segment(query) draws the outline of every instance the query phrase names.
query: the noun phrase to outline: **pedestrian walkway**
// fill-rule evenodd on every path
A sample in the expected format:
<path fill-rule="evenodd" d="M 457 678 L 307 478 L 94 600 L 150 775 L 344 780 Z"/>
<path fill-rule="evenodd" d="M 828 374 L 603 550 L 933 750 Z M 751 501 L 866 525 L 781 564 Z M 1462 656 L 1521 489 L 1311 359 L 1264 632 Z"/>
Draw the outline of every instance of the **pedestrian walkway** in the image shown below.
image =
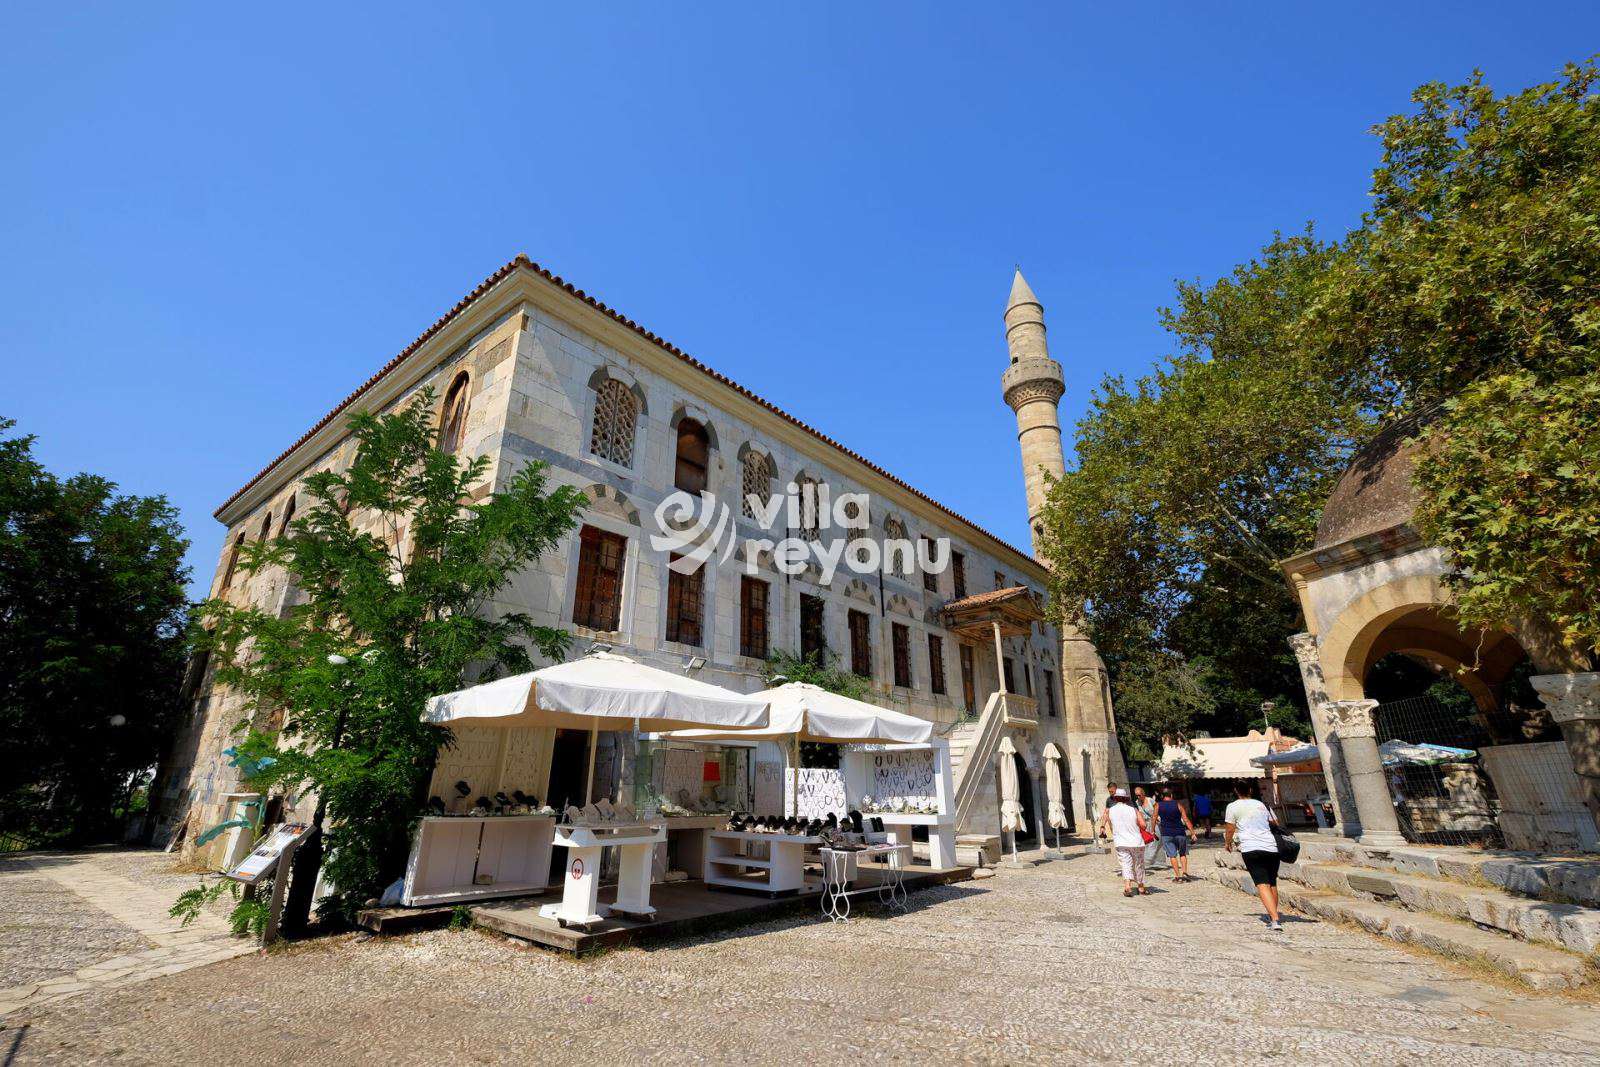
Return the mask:
<path fill-rule="evenodd" d="M 35 1007 L 95 989 L 125 986 L 251 952 L 254 942 L 233 938 L 224 919 L 204 913 L 186 928 L 168 913 L 186 876 L 147 873 L 153 865 L 171 867 L 171 859 L 140 851 L 93 850 L 73 853 L 25 853 L 0 856 L 0 906 L 5 916 L 5 941 L 0 947 L 0 974 L 11 983 L 0 989 L 0 1018 L 24 1007 Z"/>

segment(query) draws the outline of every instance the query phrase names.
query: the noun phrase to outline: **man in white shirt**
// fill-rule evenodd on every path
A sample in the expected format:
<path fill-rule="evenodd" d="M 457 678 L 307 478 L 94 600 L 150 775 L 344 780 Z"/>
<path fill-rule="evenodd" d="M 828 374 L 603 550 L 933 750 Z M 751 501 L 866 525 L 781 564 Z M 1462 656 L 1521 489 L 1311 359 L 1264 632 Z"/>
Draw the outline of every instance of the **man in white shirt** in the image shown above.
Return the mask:
<path fill-rule="evenodd" d="M 1253 786 L 1248 779 L 1238 779 L 1234 787 L 1236 799 L 1225 810 L 1225 851 L 1233 851 L 1236 845 L 1252 878 L 1269 920 L 1269 930 L 1281 931 L 1277 884 L 1280 857 L 1277 842 L 1272 832 L 1273 816 L 1264 804 L 1253 796 Z"/>

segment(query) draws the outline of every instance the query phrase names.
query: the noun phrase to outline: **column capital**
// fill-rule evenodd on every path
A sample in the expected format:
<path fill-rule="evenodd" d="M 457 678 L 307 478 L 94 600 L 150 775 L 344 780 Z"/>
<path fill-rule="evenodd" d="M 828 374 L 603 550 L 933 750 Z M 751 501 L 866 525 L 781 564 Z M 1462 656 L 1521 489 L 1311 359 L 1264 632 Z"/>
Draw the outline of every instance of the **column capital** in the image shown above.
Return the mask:
<path fill-rule="evenodd" d="M 1557 724 L 1582 720 L 1600 720 L 1600 672 L 1583 672 L 1532 676 L 1529 680 L 1549 711 L 1553 721 Z"/>
<path fill-rule="evenodd" d="M 1286 639 L 1294 654 L 1302 667 L 1318 663 L 1319 645 L 1317 638 L 1309 632 L 1305 632 L 1292 635 Z"/>
<path fill-rule="evenodd" d="M 1330 703 L 1329 725 L 1338 738 L 1370 737 L 1375 739 L 1376 733 L 1372 712 L 1379 702 L 1372 699 L 1334 701 Z"/>

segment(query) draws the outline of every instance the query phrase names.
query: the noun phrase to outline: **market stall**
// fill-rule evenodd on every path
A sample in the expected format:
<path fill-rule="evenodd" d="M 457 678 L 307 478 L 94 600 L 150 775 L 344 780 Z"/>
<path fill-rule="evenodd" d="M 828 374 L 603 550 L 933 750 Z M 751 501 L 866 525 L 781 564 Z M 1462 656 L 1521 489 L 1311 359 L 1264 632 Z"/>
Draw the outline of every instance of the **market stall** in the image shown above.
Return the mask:
<path fill-rule="evenodd" d="M 934 866 L 948 865 L 954 854 L 954 829 L 951 820 L 948 746 L 934 737 L 928 721 L 848 698 L 807 683 L 787 683 L 752 695 L 770 702 L 770 721 L 764 729 L 734 733 L 715 730 L 679 730 L 668 735 L 674 740 L 699 742 L 773 740 L 784 744 L 788 765 L 784 804 L 785 825 L 796 822 L 804 780 L 799 765 L 799 745 L 805 741 L 846 746 L 835 807 L 854 807 L 863 817 L 880 818 L 897 843 L 909 846 L 914 825 L 927 826 Z M 732 881 L 764 887 L 801 885 L 805 850 L 822 842 L 811 830 L 817 812 L 805 828 L 793 833 L 758 832 L 747 842 L 745 830 L 712 831 L 704 876 L 709 885 Z M 872 794 L 879 771 L 911 751 L 925 768 L 926 796 L 919 796 L 914 804 L 906 798 Z"/>
<path fill-rule="evenodd" d="M 593 653 L 581 659 L 490 682 L 430 699 L 423 717 L 437 724 L 491 722 L 505 726 L 533 726 L 588 730 L 589 736 L 583 806 L 571 805 L 552 819 L 553 845 L 568 850 L 562 903 L 541 908 L 541 916 L 576 925 L 593 924 L 608 913 L 598 902 L 599 876 L 605 847 L 618 850 L 621 874 L 615 911 L 648 917 L 652 852 L 664 835 L 661 825 L 638 819 L 629 804 L 593 799 L 594 757 L 598 732 L 708 728 L 735 733 L 768 725 L 767 701 L 759 696 L 747 696 L 610 653 Z M 460 817 L 447 815 L 423 820 L 413 847 L 412 863 L 419 881 L 433 887 L 436 900 L 453 885 L 470 894 L 478 887 L 435 874 L 436 863 L 450 862 L 458 877 L 466 874 L 465 850 L 435 847 L 439 835 Z M 481 876 L 481 842 L 472 869 L 475 884 Z M 481 804 L 470 818 L 504 818 L 481 811 Z"/>

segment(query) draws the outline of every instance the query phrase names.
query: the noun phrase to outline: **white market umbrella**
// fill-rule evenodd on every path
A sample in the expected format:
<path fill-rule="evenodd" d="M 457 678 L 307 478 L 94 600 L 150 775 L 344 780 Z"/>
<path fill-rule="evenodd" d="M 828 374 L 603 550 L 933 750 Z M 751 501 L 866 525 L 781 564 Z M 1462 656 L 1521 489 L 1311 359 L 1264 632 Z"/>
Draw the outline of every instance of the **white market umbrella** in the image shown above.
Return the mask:
<path fill-rule="evenodd" d="M 424 709 L 424 720 L 438 724 L 485 720 L 501 726 L 532 726 L 590 730 L 590 740 L 584 803 L 591 800 L 596 740 L 599 730 L 619 731 L 645 727 L 656 731 L 708 726 L 727 731 L 743 731 L 768 725 L 768 701 L 759 695 L 745 695 L 611 653 L 593 653 L 588 656 L 431 698 Z"/>
<path fill-rule="evenodd" d="M 1061 767 L 1062 753 L 1054 742 L 1049 742 L 1043 750 L 1048 808 L 1048 824 L 1056 830 L 1056 846 L 1059 850 L 1059 832 L 1067 823 L 1061 776 Z"/>
<path fill-rule="evenodd" d="M 1019 798 L 1019 783 L 1016 768 L 1016 750 L 1010 736 L 1002 737 L 999 745 L 1001 808 L 1001 830 L 1012 834 L 1013 864 L 1020 864 L 1017 850 L 1017 833 L 1024 828 L 1023 811 Z"/>
<path fill-rule="evenodd" d="M 769 721 L 765 728 L 735 731 L 711 729 L 678 730 L 668 735 L 674 739 L 692 741 L 782 739 L 790 742 L 791 795 L 798 795 L 799 743 L 805 741 L 839 744 L 850 743 L 910 744 L 927 742 L 932 736 L 932 722 L 837 694 L 810 683 L 790 682 L 749 696 L 770 703 Z"/>

